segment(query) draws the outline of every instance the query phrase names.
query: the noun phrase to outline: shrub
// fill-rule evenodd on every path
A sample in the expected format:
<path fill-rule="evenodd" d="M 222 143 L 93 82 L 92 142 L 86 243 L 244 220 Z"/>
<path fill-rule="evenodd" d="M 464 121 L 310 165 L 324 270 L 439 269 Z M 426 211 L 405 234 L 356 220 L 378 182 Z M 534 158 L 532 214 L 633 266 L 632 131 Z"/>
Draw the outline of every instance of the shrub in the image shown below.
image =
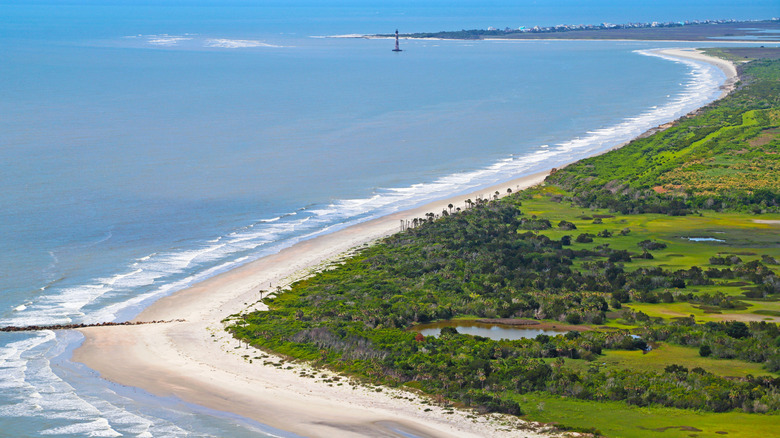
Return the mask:
<path fill-rule="evenodd" d="M 459 333 L 455 327 L 443 327 L 440 332 L 441 337 L 442 336 L 449 336 L 456 335 Z"/>
<path fill-rule="evenodd" d="M 765 365 L 768 370 L 772 372 L 780 372 L 780 354 L 776 354 L 772 356 L 770 356 Z"/>
<path fill-rule="evenodd" d="M 649 240 L 644 240 L 638 243 L 637 245 L 643 249 L 646 250 L 657 250 L 664 249 L 668 246 L 662 242 L 658 242 L 652 241 L 648 239 Z"/>
<path fill-rule="evenodd" d="M 583 233 L 579 235 L 578 235 L 576 239 L 574 240 L 578 243 L 592 243 L 593 241 L 593 235 L 592 235 L 588 233 Z"/>
<path fill-rule="evenodd" d="M 680 365 L 674 364 L 670 365 L 669 365 L 663 370 L 667 373 L 688 373 L 689 370 L 685 367 Z"/>
<path fill-rule="evenodd" d="M 575 224 L 571 222 L 563 220 L 562 220 L 558 223 L 558 227 L 563 230 L 576 230 L 577 228 Z"/>

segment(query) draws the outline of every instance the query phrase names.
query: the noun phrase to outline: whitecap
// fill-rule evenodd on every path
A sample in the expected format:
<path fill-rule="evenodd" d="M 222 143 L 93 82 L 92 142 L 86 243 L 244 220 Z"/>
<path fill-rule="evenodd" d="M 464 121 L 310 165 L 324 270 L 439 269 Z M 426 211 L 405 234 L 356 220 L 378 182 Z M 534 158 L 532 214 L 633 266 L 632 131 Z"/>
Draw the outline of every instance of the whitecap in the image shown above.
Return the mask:
<path fill-rule="evenodd" d="M 158 46 L 169 47 L 178 45 L 180 42 L 185 41 L 192 40 L 192 38 L 186 37 L 179 37 L 163 36 L 158 37 L 150 37 L 147 42 L 152 45 Z"/>
<path fill-rule="evenodd" d="M 283 46 L 274 45 L 255 40 L 215 39 L 207 39 L 204 44 L 205 47 L 218 48 L 227 48 L 231 49 L 240 48 L 267 47 L 274 48 L 278 48 Z"/>

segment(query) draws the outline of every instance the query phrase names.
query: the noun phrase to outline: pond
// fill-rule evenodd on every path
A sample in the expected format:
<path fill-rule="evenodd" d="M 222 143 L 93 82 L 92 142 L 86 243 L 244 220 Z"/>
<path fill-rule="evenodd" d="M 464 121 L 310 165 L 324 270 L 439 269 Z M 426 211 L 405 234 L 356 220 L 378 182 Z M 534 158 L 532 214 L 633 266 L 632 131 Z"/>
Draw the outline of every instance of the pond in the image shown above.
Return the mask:
<path fill-rule="evenodd" d="M 714 238 L 708 237 L 683 237 L 686 239 L 690 241 L 697 242 L 725 242 L 725 240 L 721 239 Z"/>
<path fill-rule="evenodd" d="M 496 340 L 504 339 L 508 340 L 529 339 L 535 338 L 537 335 L 542 334 L 553 336 L 567 333 L 569 330 L 562 329 L 534 328 L 534 325 L 510 325 L 486 323 L 464 320 L 456 320 L 452 321 L 443 321 L 418 325 L 412 329 L 426 336 L 438 336 L 443 327 L 451 327 L 456 328 L 459 333 L 475 336 L 480 336 Z"/>

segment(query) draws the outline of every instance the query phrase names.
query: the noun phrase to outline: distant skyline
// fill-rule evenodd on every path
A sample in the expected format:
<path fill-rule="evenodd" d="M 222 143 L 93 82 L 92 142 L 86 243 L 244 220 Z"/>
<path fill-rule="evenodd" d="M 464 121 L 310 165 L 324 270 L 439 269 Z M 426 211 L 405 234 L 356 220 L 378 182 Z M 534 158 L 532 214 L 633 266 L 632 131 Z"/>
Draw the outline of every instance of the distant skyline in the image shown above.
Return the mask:
<path fill-rule="evenodd" d="M 211 0 L 108 1 L 102 0 L 67 0 L 53 4 L 42 0 L 24 2 L 0 0 L 0 16 L 4 16 L 0 28 L 0 36 L 38 38 L 46 34 L 83 38 L 111 36 L 120 33 L 181 33 L 186 32 L 209 33 L 229 25 L 236 35 L 293 33 L 302 36 L 339 33 L 391 33 L 396 27 L 403 33 L 469 29 L 485 29 L 489 27 L 552 26 L 563 24 L 584 24 L 725 19 L 747 20 L 772 18 L 780 15 L 776 0 L 738 1 L 671 1 L 562 0 L 550 1 L 524 0 L 517 1 L 495 0 L 480 3 L 465 0 L 445 1 L 438 0 L 422 2 L 409 0 L 392 1 L 295 1 L 268 0 L 262 1 L 238 0 L 219 1 Z"/>

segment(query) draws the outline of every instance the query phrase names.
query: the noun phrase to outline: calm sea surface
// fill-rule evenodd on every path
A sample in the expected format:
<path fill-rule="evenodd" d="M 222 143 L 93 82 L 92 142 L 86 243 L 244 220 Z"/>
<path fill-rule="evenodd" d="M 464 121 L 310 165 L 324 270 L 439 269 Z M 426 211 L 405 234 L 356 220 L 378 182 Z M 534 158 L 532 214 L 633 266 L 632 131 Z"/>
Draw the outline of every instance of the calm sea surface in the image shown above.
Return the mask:
<path fill-rule="evenodd" d="M 378 33 L 532 25 L 722 18 L 764 18 L 772 16 L 771 0 L 738 7 L 733 3 L 689 2 L 627 8 L 624 2 L 562 2 L 554 8 L 529 2 L 394 2 L 392 6 L 376 2 L 249 2 L 114 2 L 92 1 L 50 3 L 0 0 L 0 274 L 0 325 L 46 324 L 127 320 L 152 301 L 193 283 L 312 236 L 401 209 L 550 167 L 609 148 L 715 99 L 724 74 L 708 65 L 664 59 L 646 50 L 683 43 L 402 41 L 403 53 L 392 53 L 392 41 L 320 38 L 333 34 Z M 67 358 L 82 339 L 77 333 L 0 333 L 0 436 L 260 436 L 285 434 L 241 419 L 108 383 Z"/>

